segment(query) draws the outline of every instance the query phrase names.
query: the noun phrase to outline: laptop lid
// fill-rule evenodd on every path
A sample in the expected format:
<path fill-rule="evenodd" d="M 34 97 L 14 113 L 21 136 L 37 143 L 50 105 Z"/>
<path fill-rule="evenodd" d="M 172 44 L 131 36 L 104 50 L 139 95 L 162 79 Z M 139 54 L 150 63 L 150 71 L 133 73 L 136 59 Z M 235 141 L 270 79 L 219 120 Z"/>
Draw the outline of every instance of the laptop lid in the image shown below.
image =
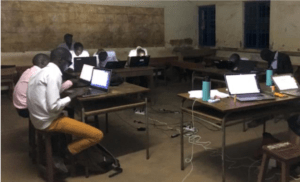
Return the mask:
<path fill-rule="evenodd" d="M 261 93 L 261 91 L 257 78 L 256 74 L 225 74 L 225 80 L 227 85 L 228 91 L 230 95 L 235 95 L 255 93 Z"/>
<path fill-rule="evenodd" d="M 98 69 L 94 68 L 93 71 L 91 82 L 90 86 L 93 88 L 99 89 L 104 91 L 107 92 L 110 84 L 111 72 L 111 70 L 102 69 Z"/>
<path fill-rule="evenodd" d="M 137 56 L 135 57 L 129 57 L 129 67 L 139 67 L 148 66 L 149 64 L 150 56 Z"/>
<path fill-rule="evenodd" d="M 81 71 L 84 64 L 90 65 L 92 66 L 96 66 L 97 62 L 96 57 L 76 57 L 78 58 L 74 58 L 74 70 L 75 72 L 79 72 Z"/>
<path fill-rule="evenodd" d="M 272 79 L 276 86 L 280 91 L 292 90 L 296 90 L 299 89 L 299 85 L 296 80 L 292 74 L 286 74 L 282 75 L 274 75 L 273 74 Z"/>
<path fill-rule="evenodd" d="M 94 66 L 84 64 L 82 69 L 81 71 L 80 78 L 79 76 L 80 80 L 90 83 L 88 82 L 91 82 L 91 80 L 93 72 Z"/>
<path fill-rule="evenodd" d="M 249 72 L 254 71 L 255 66 L 256 68 L 256 63 L 255 61 L 245 60 L 240 60 L 237 67 L 238 68 L 238 72 L 241 73 L 251 73 Z"/>
<path fill-rule="evenodd" d="M 105 68 L 109 69 L 113 69 L 124 68 L 126 63 L 126 61 L 118 61 L 116 62 L 108 62 L 106 63 Z"/>

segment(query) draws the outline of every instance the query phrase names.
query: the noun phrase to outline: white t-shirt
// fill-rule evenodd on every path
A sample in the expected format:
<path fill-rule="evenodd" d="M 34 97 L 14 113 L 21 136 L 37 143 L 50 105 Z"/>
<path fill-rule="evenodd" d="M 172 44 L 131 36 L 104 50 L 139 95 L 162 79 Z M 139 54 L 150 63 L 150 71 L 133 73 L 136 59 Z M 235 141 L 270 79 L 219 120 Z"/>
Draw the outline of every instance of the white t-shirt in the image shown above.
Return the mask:
<path fill-rule="evenodd" d="M 148 50 L 139 46 L 135 49 L 132 49 L 129 54 L 128 57 L 136 57 L 137 55 L 137 49 L 139 49 L 139 48 L 145 51 L 145 56 L 149 55 L 148 54 L 147 51 Z"/>
<path fill-rule="evenodd" d="M 72 64 L 68 67 L 74 70 L 74 58 L 79 57 L 89 57 L 89 55 L 88 51 L 84 50 L 83 50 L 81 54 L 78 56 L 76 55 L 74 51 L 70 51 L 70 52 L 72 56 Z"/>

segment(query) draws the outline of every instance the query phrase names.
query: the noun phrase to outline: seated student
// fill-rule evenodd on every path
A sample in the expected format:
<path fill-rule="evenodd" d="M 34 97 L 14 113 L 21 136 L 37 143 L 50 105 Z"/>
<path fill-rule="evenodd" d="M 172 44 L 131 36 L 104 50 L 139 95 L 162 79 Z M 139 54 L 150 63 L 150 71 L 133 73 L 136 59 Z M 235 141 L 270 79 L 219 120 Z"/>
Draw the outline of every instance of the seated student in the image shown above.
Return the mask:
<path fill-rule="evenodd" d="M 29 115 L 27 107 L 27 99 L 26 94 L 28 86 L 28 81 L 29 83 L 30 78 L 36 74 L 49 63 L 50 59 L 48 55 L 42 54 L 39 54 L 35 55 L 32 61 L 34 66 L 33 66 L 25 71 L 21 76 L 16 85 L 14 89 L 13 98 L 13 102 L 14 106 L 17 110 L 18 114 L 22 117 L 27 118 L 29 117 Z M 62 90 L 65 90 L 69 88 L 73 85 L 72 81 L 68 80 L 62 84 Z"/>
<path fill-rule="evenodd" d="M 74 58 L 79 57 L 89 57 L 89 55 L 88 51 L 84 50 L 84 49 L 83 45 L 79 42 L 76 42 L 74 45 L 74 51 L 71 50 L 70 52 L 72 56 L 72 64 L 68 67 L 73 70 L 74 70 Z"/>
<path fill-rule="evenodd" d="M 147 49 L 140 47 L 142 46 L 137 46 L 137 48 L 130 51 L 129 55 L 127 56 L 130 57 L 143 56 L 147 56 L 148 54 Z"/>
<path fill-rule="evenodd" d="M 287 54 L 281 53 L 277 51 L 275 52 L 273 52 L 268 49 L 263 49 L 260 54 L 261 58 L 266 61 L 268 62 L 268 68 L 269 68 L 275 71 L 273 72 L 279 74 L 293 73 L 293 68 L 291 63 L 290 58 Z"/>
<path fill-rule="evenodd" d="M 105 68 L 107 62 L 117 62 L 118 60 L 116 56 L 116 53 L 113 51 L 101 51 L 100 53 L 99 51 L 97 58 L 98 56 L 97 62 L 98 60 L 98 67 L 103 68 Z"/>
<path fill-rule="evenodd" d="M 74 42 L 72 40 L 73 35 L 72 34 L 68 34 L 68 33 L 64 35 L 64 41 L 66 42 L 61 44 L 57 47 L 62 47 L 68 49 L 69 51 L 74 50 Z"/>
<path fill-rule="evenodd" d="M 103 137 L 103 133 L 99 130 L 89 125 L 65 116 L 62 113 L 63 108 L 69 104 L 72 99 L 85 93 L 86 89 L 81 88 L 64 98 L 60 98 L 60 94 L 62 78 L 62 74 L 69 66 L 72 62 L 71 61 L 72 56 L 68 50 L 64 48 L 57 48 L 50 53 L 50 63 L 38 73 L 29 81 L 27 95 L 28 110 L 29 110 L 32 123 L 36 129 L 51 132 L 60 132 L 74 135 L 79 138 L 66 147 L 65 151 L 70 154 L 74 155 L 98 143 Z"/>
<path fill-rule="evenodd" d="M 99 64 L 99 56 L 98 58 L 99 53 L 105 51 L 104 49 L 100 48 L 93 54 L 93 57 L 96 57 L 97 65 L 97 67 L 101 66 Z"/>
<path fill-rule="evenodd" d="M 248 60 L 248 58 L 240 58 L 239 54 L 234 53 L 234 54 L 231 55 L 228 60 L 229 64 L 229 68 L 233 71 L 238 71 L 238 65 L 241 60 Z"/>

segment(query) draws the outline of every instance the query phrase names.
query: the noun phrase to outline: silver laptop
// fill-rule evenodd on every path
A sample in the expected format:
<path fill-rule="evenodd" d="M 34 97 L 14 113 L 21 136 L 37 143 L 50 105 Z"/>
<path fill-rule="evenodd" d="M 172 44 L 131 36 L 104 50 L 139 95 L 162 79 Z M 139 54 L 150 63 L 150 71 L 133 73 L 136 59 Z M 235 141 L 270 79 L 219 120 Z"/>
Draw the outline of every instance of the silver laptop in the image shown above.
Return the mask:
<path fill-rule="evenodd" d="M 100 69 L 94 68 L 93 70 L 92 77 L 89 90 L 88 91 L 88 92 L 81 96 L 83 97 L 94 96 L 107 93 L 109 88 L 111 75 L 111 70 Z"/>
<path fill-rule="evenodd" d="M 275 97 L 274 96 L 263 93 L 262 92 L 259 85 L 256 74 L 225 74 L 225 79 L 229 93 L 232 97 L 236 95 L 238 101 L 255 101 L 264 100 L 275 99 Z"/>
<path fill-rule="evenodd" d="M 284 74 L 282 75 L 274 75 L 273 74 L 272 79 L 276 86 L 279 91 L 279 92 L 290 95 L 296 96 L 300 96 L 300 92 L 299 85 L 292 74 Z"/>

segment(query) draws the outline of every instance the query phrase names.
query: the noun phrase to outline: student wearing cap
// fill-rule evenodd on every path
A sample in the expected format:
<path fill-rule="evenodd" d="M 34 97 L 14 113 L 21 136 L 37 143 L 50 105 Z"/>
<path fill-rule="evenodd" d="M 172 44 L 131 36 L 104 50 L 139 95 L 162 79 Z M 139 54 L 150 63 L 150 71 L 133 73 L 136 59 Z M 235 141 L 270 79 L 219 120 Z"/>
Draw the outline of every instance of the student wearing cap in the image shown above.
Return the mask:
<path fill-rule="evenodd" d="M 72 41 L 73 36 L 72 34 L 68 34 L 68 33 L 64 35 L 64 41 L 66 42 L 61 44 L 57 47 L 61 47 L 65 48 L 70 51 L 73 50 L 74 50 L 74 44 L 73 39 Z"/>

